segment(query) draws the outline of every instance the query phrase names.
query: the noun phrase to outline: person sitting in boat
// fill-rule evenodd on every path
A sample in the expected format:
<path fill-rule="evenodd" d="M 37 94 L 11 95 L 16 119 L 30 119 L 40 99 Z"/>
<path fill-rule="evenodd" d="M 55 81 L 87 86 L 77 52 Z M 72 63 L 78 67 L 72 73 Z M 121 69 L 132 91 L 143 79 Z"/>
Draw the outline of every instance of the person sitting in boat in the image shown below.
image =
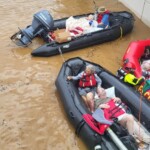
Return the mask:
<path fill-rule="evenodd" d="M 127 112 L 126 109 L 127 106 L 123 103 L 122 103 L 120 98 L 116 97 L 112 98 L 111 97 L 107 97 L 106 92 L 107 91 L 103 88 L 101 86 L 98 90 L 98 98 L 94 100 L 94 108 L 95 110 L 99 108 L 103 110 L 105 115 L 107 118 L 105 119 L 112 119 L 117 118 L 118 123 L 127 129 L 129 133 L 130 134 L 137 139 L 138 137 L 138 140 L 143 142 L 149 145 L 150 145 L 150 135 L 147 133 L 145 131 L 135 120 L 133 115 L 132 114 Z"/>
<path fill-rule="evenodd" d="M 109 27 L 109 16 L 110 12 L 103 6 L 101 7 L 99 7 L 97 11 L 98 12 L 97 17 L 98 26 L 96 27 L 106 29 Z"/>
<path fill-rule="evenodd" d="M 84 71 L 80 73 L 76 76 L 68 76 L 67 79 L 69 80 L 73 79 L 71 80 L 79 80 L 79 88 L 78 86 L 79 93 L 83 99 L 88 109 L 92 112 L 94 111 L 94 99 L 95 91 L 96 93 L 101 86 L 102 82 L 102 81 L 95 72 L 95 69 L 93 65 L 87 65 L 85 71 Z"/>

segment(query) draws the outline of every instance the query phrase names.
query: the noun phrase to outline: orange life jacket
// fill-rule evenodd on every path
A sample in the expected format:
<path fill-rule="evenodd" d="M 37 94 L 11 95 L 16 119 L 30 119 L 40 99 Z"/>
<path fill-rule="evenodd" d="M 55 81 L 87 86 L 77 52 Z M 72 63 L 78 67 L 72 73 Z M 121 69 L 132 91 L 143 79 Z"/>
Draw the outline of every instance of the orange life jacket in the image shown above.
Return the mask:
<path fill-rule="evenodd" d="M 79 82 L 79 87 L 95 87 L 97 83 L 95 77 L 95 75 L 94 74 L 88 75 L 85 73 L 83 73 L 83 75 Z"/>

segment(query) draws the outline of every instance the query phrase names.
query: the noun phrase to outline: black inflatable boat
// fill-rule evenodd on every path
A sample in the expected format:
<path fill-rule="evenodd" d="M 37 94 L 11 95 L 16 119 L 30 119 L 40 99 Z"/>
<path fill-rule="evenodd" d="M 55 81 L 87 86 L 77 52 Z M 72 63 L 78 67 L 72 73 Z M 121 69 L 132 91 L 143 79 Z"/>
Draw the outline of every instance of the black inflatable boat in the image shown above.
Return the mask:
<path fill-rule="evenodd" d="M 78 58 L 72 58 L 66 61 L 62 66 L 55 83 L 62 102 L 65 110 L 69 119 L 74 126 L 76 130 L 76 134 L 85 142 L 89 150 L 96 150 L 98 146 L 100 148 L 98 149 L 107 150 L 117 150 L 119 149 L 110 138 L 109 134 L 106 131 L 104 135 L 101 135 L 96 132 L 84 121 L 83 116 L 83 115 L 88 114 L 90 114 L 86 107 L 83 103 L 83 101 L 78 93 L 77 85 L 77 81 L 70 81 L 66 80 L 68 75 L 76 75 L 80 72 L 84 70 L 86 65 L 91 64 L 95 66 L 97 75 L 102 79 L 102 87 L 107 88 L 114 86 L 115 88 L 115 92 L 116 96 L 120 97 L 125 104 L 130 107 L 132 113 L 138 120 L 139 113 L 140 111 L 141 119 L 141 123 L 149 132 L 150 130 L 150 105 L 144 97 L 141 98 L 142 102 L 141 111 L 140 110 L 140 97 L 139 93 L 125 85 L 124 83 L 119 80 L 110 72 L 101 66 L 97 64 L 87 61 L 77 57 Z M 116 126 L 112 124 L 111 128 L 117 135 L 122 142 L 126 147 L 129 150 L 134 150 L 138 149 L 136 143 L 132 142 L 132 141 L 128 136 L 128 134 L 122 134 L 120 129 L 116 128 Z"/>
<path fill-rule="evenodd" d="M 65 28 L 67 18 L 57 19 L 59 20 L 54 20 L 47 10 L 43 10 L 35 14 L 32 23 L 32 25 L 26 27 L 26 29 L 21 30 L 13 35 L 11 38 L 17 45 L 22 46 L 26 46 L 30 44 L 35 37 L 39 36 L 48 44 L 45 44 L 38 48 L 34 50 L 30 53 L 34 56 L 40 56 L 45 57 L 55 55 L 60 53 L 60 48 L 62 52 L 63 53 L 83 48 L 94 45 L 99 44 L 106 42 L 111 41 L 123 36 L 132 31 L 134 24 L 134 18 L 132 14 L 126 11 L 115 12 L 111 12 L 110 15 L 110 27 L 107 29 L 94 32 L 90 33 L 84 34 L 82 36 L 75 38 L 68 42 L 62 43 L 53 42 L 49 42 L 49 32 L 59 29 Z M 90 14 L 86 14 L 74 16 L 72 17 L 76 18 L 87 17 L 88 15 L 93 13 L 88 13 Z"/>

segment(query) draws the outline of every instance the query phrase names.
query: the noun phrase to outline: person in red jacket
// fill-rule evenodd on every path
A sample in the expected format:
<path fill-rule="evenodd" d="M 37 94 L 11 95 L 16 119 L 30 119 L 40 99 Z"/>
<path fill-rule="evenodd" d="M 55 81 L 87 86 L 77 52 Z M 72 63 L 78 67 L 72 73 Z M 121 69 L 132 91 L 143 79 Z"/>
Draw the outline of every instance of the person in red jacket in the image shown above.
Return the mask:
<path fill-rule="evenodd" d="M 99 88 L 98 95 L 98 99 L 94 99 L 95 103 L 94 102 L 95 109 L 100 108 L 104 111 L 105 116 L 107 116 L 106 120 L 107 119 L 117 118 L 119 123 L 124 127 L 127 128 L 128 132 L 134 137 L 138 139 L 140 141 L 142 141 L 149 145 L 150 145 L 150 135 L 145 132 L 141 127 L 135 120 L 133 115 L 126 112 L 126 106 L 123 102 L 121 105 L 121 99 L 117 97 L 112 98 L 108 97 L 107 98 L 106 92 L 104 88 Z M 118 110 L 115 109 L 119 108 L 118 109 Z M 117 108 L 115 107 L 118 106 Z"/>
<path fill-rule="evenodd" d="M 103 6 L 101 7 L 99 7 L 97 11 L 98 12 L 97 17 L 98 26 L 97 27 L 105 29 L 109 27 L 109 16 L 110 12 Z"/>
<path fill-rule="evenodd" d="M 79 80 L 79 88 L 78 86 L 79 93 L 83 99 L 88 109 L 92 112 L 94 111 L 94 96 L 97 91 L 98 88 L 101 87 L 102 81 L 95 72 L 95 69 L 93 65 L 87 65 L 85 71 L 84 71 L 80 73 L 76 76 L 68 76 L 67 79 L 70 80 Z"/>

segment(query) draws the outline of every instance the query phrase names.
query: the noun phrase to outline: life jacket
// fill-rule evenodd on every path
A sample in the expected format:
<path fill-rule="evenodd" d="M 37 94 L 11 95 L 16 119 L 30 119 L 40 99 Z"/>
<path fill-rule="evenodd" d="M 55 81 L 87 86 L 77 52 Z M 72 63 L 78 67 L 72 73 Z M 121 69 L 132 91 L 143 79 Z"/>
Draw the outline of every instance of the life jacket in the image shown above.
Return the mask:
<path fill-rule="evenodd" d="M 95 87 L 97 83 L 95 77 L 95 75 L 94 74 L 88 75 L 84 72 L 82 77 L 79 82 L 79 87 Z"/>
<path fill-rule="evenodd" d="M 95 119 L 91 116 L 93 115 L 87 114 L 83 114 L 83 116 L 82 116 L 88 125 L 95 131 L 101 135 L 103 135 L 106 130 L 106 129 L 110 126 L 106 124 L 102 124 L 100 123 L 95 121 Z"/>
<path fill-rule="evenodd" d="M 105 13 L 99 14 L 97 16 L 97 22 L 100 23 L 101 22 L 104 15 L 106 14 L 110 14 L 110 12 L 108 11 L 103 12 Z"/>
<path fill-rule="evenodd" d="M 122 108 L 127 106 L 125 104 L 121 103 L 119 104 L 121 105 L 116 105 L 116 104 L 112 98 L 107 104 L 111 106 L 109 107 L 111 108 L 103 109 L 104 111 L 104 115 L 106 119 L 112 121 L 113 118 L 116 118 L 125 113 L 125 109 L 127 108 L 123 109 L 125 108 Z M 96 121 L 95 120 L 90 114 L 83 114 L 83 117 L 84 119 L 92 129 L 101 135 L 103 135 L 106 130 L 110 125 L 101 123 Z"/>
<path fill-rule="evenodd" d="M 104 112 L 105 118 L 110 120 L 111 119 L 116 118 L 125 113 L 126 113 L 127 106 L 123 103 L 122 102 L 118 103 L 114 102 L 114 101 L 112 98 L 110 101 L 105 104 L 107 104 L 111 107 L 104 109 Z"/>

